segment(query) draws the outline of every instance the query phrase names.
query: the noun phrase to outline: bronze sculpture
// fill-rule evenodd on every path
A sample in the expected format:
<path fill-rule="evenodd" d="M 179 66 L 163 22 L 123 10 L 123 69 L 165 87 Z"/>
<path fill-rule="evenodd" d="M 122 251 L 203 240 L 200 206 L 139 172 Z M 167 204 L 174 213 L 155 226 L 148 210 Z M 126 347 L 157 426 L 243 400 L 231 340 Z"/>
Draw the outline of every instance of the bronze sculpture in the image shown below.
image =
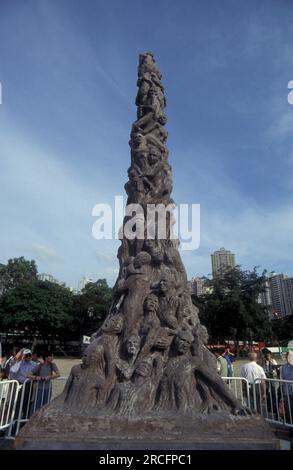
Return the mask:
<path fill-rule="evenodd" d="M 200 448 L 203 435 L 209 444 L 211 435 L 222 441 L 227 429 L 242 440 L 244 420 L 249 440 L 252 435 L 261 438 L 268 430 L 263 421 L 257 423 L 251 418 L 249 410 L 238 401 L 217 373 L 214 355 L 207 349 L 207 331 L 200 323 L 197 309 L 192 302 L 184 266 L 178 248 L 180 243 L 172 238 L 172 231 L 174 202 L 171 197 L 172 185 L 172 173 L 168 158 L 164 89 L 161 83 L 161 76 L 152 53 L 140 54 L 138 71 L 137 118 L 132 127 L 130 143 L 131 151 L 131 165 L 128 171 L 129 179 L 125 186 L 128 197 L 127 204 L 139 203 L 142 207 L 143 219 L 147 218 L 148 204 L 161 204 L 165 207 L 171 207 L 171 212 L 166 219 L 166 238 L 159 238 L 156 221 L 154 229 L 154 238 L 149 238 L 145 228 L 143 239 L 128 239 L 122 230 L 121 245 L 118 250 L 119 274 L 113 290 L 113 302 L 103 326 L 94 334 L 80 366 L 74 366 L 62 394 L 35 414 L 19 435 L 19 448 L 24 441 L 24 448 L 43 448 L 42 443 L 46 442 L 47 448 L 104 448 L 101 442 L 107 438 L 107 448 L 115 447 L 116 442 L 129 441 L 145 440 L 147 449 L 152 440 L 162 441 L 166 435 L 173 448 L 181 448 L 180 442 L 187 441 Z M 32 439 L 41 442 L 40 447 L 31 443 Z M 68 439 L 74 441 L 73 447 L 67 447 Z M 268 432 L 268 448 L 271 448 L 271 437 Z M 130 217 L 125 216 L 123 229 Z"/>
<path fill-rule="evenodd" d="M 103 384 L 96 388 L 96 402 L 100 407 L 102 399 L 104 409 L 116 410 L 121 414 L 145 413 L 146 409 L 159 411 L 167 408 L 181 412 L 197 413 L 203 409 L 212 412 L 214 408 L 227 409 L 234 413 L 246 411 L 234 397 L 227 387 L 220 386 L 212 355 L 206 348 L 200 330 L 200 324 L 196 309 L 192 304 L 188 289 L 187 278 L 178 249 L 178 243 L 171 238 L 170 220 L 167 220 L 167 239 L 159 239 L 157 233 L 154 239 L 148 239 L 135 243 L 124 236 L 119 252 L 119 257 L 121 268 L 114 290 L 115 301 L 109 314 L 111 318 L 121 314 L 123 318 L 123 327 L 120 335 L 116 336 L 119 346 L 112 350 L 113 356 L 106 367 L 108 375 Z M 146 218 L 148 203 L 162 203 L 166 206 L 173 203 L 171 196 L 172 185 L 171 168 L 167 160 L 168 152 L 166 145 L 167 132 L 164 127 L 166 123 L 164 89 L 161 83 L 161 77 L 152 54 L 148 53 L 140 55 L 138 74 L 138 85 L 139 89 L 136 99 L 138 110 L 138 118 L 132 126 L 130 145 L 131 149 L 131 166 L 128 172 L 129 180 L 126 185 L 129 203 L 141 203 Z M 109 335 L 102 327 L 90 348 L 101 348 L 101 342 L 107 344 Z M 67 394 L 64 403 L 69 403 L 71 394 L 75 395 L 76 382 L 72 381 L 71 386 L 67 386 Z M 131 341 L 135 343 L 136 351 L 125 356 L 125 346 Z M 87 408 L 88 393 L 83 393 L 79 400 L 79 407 Z M 78 381 L 79 388 L 83 381 L 82 374 L 87 375 L 85 370 L 93 365 L 87 364 L 84 368 Z M 139 373 L 141 368 L 149 371 L 146 375 Z M 156 374 L 150 372 L 156 362 Z M 89 387 L 86 379 L 84 386 Z M 203 367 L 203 354 L 205 359 Z"/>

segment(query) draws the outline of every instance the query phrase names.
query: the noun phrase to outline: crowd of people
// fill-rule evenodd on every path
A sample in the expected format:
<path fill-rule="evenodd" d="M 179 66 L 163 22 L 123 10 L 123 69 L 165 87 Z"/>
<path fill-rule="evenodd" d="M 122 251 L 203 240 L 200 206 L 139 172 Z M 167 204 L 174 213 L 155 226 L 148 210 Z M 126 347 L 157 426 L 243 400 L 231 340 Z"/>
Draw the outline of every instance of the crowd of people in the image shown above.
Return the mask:
<path fill-rule="evenodd" d="M 269 349 L 263 348 L 260 358 L 256 352 L 249 352 L 249 362 L 241 367 L 240 376 L 246 379 L 249 385 L 250 401 L 256 405 L 256 410 L 260 412 L 263 401 L 268 411 L 276 416 L 283 415 L 287 423 L 293 424 L 293 355 L 293 351 L 289 350 L 286 354 L 286 360 L 285 364 L 279 365 L 273 357 L 272 353 Z M 292 383 L 286 382 L 279 382 L 277 379 L 284 381 L 291 381 Z M 257 386 L 252 387 L 256 380 Z"/>
<path fill-rule="evenodd" d="M 217 359 L 217 368 L 218 374 L 222 377 L 233 377 L 234 372 L 233 369 L 233 362 L 234 362 L 236 358 L 235 354 L 231 351 L 230 345 L 226 345 L 226 347 L 219 348 L 215 349 L 212 350 Z"/>
<path fill-rule="evenodd" d="M 280 383 L 279 380 L 293 381 L 293 351 L 288 351 L 286 355 L 286 360 L 285 364 L 278 364 L 274 358 L 272 353 L 268 348 L 264 348 L 258 352 L 251 351 L 248 355 L 248 362 L 241 367 L 239 377 L 245 378 L 248 382 L 250 403 L 255 405 L 256 410 L 260 413 L 263 402 L 267 408 L 267 411 L 277 416 L 284 416 L 287 422 L 293 424 L 293 383 L 283 382 Z M 236 357 L 230 350 L 229 345 L 225 348 L 220 348 L 212 350 L 217 360 L 217 370 L 220 376 L 227 379 L 227 383 L 229 383 L 229 377 L 233 377 L 233 363 Z M 242 391 L 246 393 L 245 386 Z"/>
<path fill-rule="evenodd" d="M 52 393 L 52 380 L 60 376 L 58 368 L 54 361 L 53 353 L 48 351 L 39 355 L 28 348 L 14 348 L 1 360 L 0 376 L 0 380 L 16 380 L 18 384 L 23 386 L 23 393 L 18 395 L 16 407 L 16 413 L 18 413 L 20 406 L 20 401 L 22 396 L 22 414 L 28 417 L 39 408 L 50 401 Z"/>

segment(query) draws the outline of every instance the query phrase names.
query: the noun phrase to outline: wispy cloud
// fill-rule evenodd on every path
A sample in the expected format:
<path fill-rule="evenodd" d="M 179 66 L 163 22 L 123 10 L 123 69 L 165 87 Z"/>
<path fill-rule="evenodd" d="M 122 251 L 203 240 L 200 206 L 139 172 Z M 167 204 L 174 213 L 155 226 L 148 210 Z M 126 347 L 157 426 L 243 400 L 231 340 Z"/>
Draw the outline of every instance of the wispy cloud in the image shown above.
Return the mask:
<path fill-rule="evenodd" d="M 32 250 L 35 254 L 37 260 L 45 261 L 45 262 L 54 260 L 58 259 L 58 255 L 56 251 L 54 249 L 41 245 L 34 243 L 32 246 Z"/>

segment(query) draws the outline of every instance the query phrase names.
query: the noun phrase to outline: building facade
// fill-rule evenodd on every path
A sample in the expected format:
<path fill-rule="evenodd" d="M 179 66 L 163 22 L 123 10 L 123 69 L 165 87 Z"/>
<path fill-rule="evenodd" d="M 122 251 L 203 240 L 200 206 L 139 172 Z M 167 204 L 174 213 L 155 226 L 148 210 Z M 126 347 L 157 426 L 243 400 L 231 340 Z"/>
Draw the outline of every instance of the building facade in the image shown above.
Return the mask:
<path fill-rule="evenodd" d="M 264 291 L 259 294 L 259 296 L 258 300 L 260 304 L 264 306 L 267 312 L 269 319 L 274 318 L 273 311 L 272 300 L 272 296 L 269 279 L 268 278 L 265 282 Z"/>
<path fill-rule="evenodd" d="M 269 277 L 269 282 L 271 294 L 272 304 L 272 313 L 274 318 L 282 318 L 292 314 L 293 312 L 293 278 L 282 274 L 271 273 Z"/>
<path fill-rule="evenodd" d="M 196 296 L 199 297 L 203 295 L 206 291 L 205 282 L 205 278 L 201 277 L 193 277 L 190 282 L 191 294 Z"/>
<path fill-rule="evenodd" d="M 213 277 L 223 274 L 226 271 L 235 267 L 236 264 L 235 259 L 235 255 L 231 251 L 227 250 L 223 247 L 211 254 L 212 269 L 212 273 Z"/>
<path fill-rule="evenodd" d="M 44 273 L 42 273 L 37 275 L 37 278 L 42 281 L 46 281 L 57 284 L 62 286 L 65 285 L 65 284 L 59 281 L 50 274 Z"/>
<path fill-rule="evenodd" d="M 81 280 L 79 281 L 78 286 L 78 290 L 77 290 L 79 294 L 83 289 L 84 289 L 87 284 L 93 282 L 93 279 L 86 276 L 83 276 Z"/>

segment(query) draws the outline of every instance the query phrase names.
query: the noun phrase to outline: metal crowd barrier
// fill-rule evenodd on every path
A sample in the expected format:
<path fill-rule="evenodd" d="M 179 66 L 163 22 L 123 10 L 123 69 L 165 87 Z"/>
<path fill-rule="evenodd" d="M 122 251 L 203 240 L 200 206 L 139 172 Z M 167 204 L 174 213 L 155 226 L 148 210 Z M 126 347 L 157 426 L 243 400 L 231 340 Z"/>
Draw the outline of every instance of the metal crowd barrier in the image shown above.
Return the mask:
<path fill-rule="evenodd" d="M 18 397 L 19 389 L 19 385 L 17 381 L 13 380 L 4 380 L 0 382 L 0 431 L 5 431 L 9 430 L 12 425 L 14 421 L 16 406 Z"/>
<path fill-rule="evenodd" d="M 249 383 L 246 378 L 240 377 L 222 377 L 223 381 L 225 381 L 227 385 L 232 392 L 235 396 L 244 406 L 251 407 L 251 403 L 249 391 Z"/>
<path fill-rule="evenodd" d="M 255 409 L 267 420 L 273 423 L 280 423 L 288 427 L 293 428 L 293 381 L 277 379 L 257 379 L 254 383 L 254 397 Z"/>
<path fill-rule="evenodd" d="M 24 425 L 37 410 L 48 403 L 54 398 L 61 393 L 64 387 L 67 377 L 60 377 L 47 381 L 35 381 L 28 379 L 21 385 L 18 385 L 18 395 L 15 401 L 15 409 L 13 423 L 10 425 L 7 437 L 12 437 L 17 436 L 22 425 Z"/>
<path fill-rule="evenodd" d="M 230 389 L 243 405 L 260 414 L 267 420 L 276 424 L 281 424 L 287 427 L 293 427 L 293 381 L 277 379 L 256 379 L 253 384 L 249 384 L 247 380 L 241 377 L 222 377 L 223 381 L 225 381 Z"/>

